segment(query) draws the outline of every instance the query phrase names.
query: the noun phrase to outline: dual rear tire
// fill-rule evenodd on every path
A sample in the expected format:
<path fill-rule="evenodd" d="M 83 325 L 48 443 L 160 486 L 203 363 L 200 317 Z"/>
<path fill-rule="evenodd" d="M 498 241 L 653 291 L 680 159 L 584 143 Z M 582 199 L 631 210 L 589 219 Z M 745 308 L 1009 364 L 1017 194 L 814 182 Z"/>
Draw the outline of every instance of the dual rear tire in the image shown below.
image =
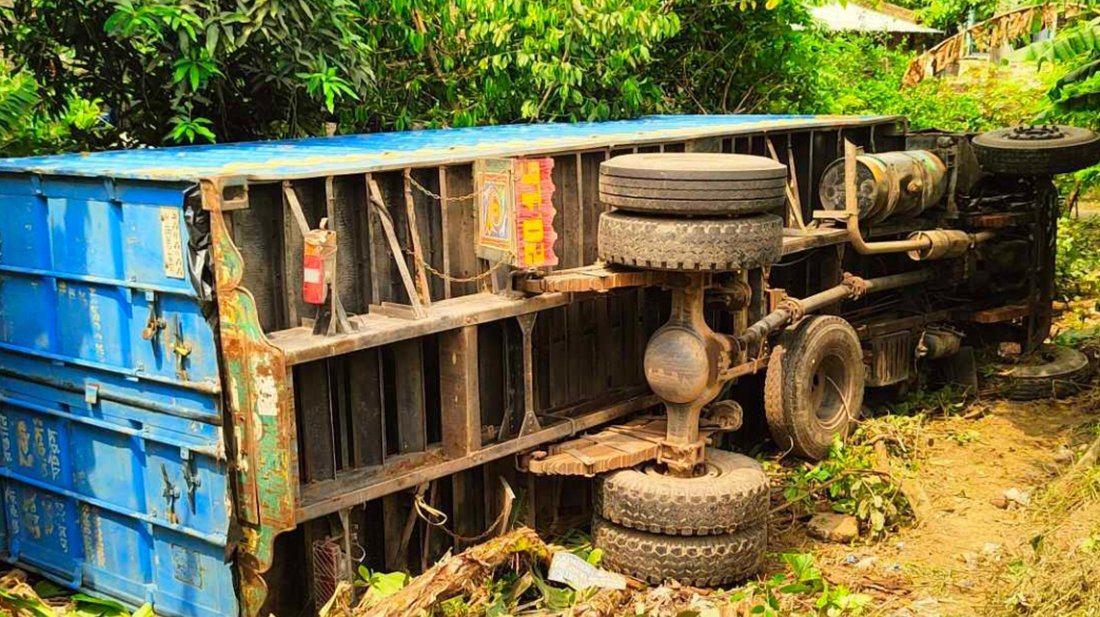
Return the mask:
<path fill-rule="evenodd" d="M 747 456 L 709 448 L 703 473 L 693 478 L 678 478 L 664 475 L 654 465 L 612 472 L 596 479 L 593 541 L 603 552 L 602 566 L 653 584 L 674 580 L 682 584 L 703 587 L 721 586 L 745 579 L 759 571 L 767 539 L 767 516 L 770 497 L 768 479 L 759 463 Z"/>

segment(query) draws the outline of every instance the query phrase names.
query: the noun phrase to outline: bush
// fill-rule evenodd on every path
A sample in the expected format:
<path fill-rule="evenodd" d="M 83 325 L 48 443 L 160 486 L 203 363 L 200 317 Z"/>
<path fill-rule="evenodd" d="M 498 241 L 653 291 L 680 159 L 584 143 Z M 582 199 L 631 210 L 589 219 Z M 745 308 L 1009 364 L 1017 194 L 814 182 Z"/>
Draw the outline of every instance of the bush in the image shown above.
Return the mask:
<path fill-rule="evenodd" d="M 823 66 L 819 113 L 904 115 L 914 130 L 933 129 L 974 132 L 1029 122 L 1042 111 L 1041 94 L 1045 81 L 1007 78 L 1002 68 L 990 67 L 973 72 L 962 78 L 944 78 L 924 80 L 914 87 L 900 89 L 902 75 L 916 52 L 889 48 L 875 37 L 836 37 L 823 44 L 819 52 L 818 66 Z"/>

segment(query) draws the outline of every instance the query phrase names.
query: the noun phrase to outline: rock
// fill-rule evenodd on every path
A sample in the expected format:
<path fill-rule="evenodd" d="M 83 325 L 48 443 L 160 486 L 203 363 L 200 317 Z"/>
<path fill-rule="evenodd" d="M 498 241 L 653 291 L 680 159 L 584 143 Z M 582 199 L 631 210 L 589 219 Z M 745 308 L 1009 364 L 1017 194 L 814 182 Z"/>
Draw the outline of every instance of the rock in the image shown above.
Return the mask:
<path fill-rule="evenodd" d="M 975 553 L 971 551 L 965 551 L 958 556 L 958 559 L 965 564 L 967 568 L 974 569 L 977 565 L 980 557 Z"/>
<path fill-rule="evenodd" d="M 814 515 L 808 523 L 808 535 L 822 540 L 843 543 L 851 542 L 859 537 L 859 530 L 858 521 L 852 516 L 829 512 L 822 512 Z"/>
<path fill-rule="evenodd" d="M 1030 492 L 1020 490 L 1016 488 L 1010 488 L 1004 492 L 1004 499 L 1012 503 L 1014 503 L 1020 506 L 1025 507 L 1030 505 Z"/>
<path fill-rule="evenodd" d="M 1002 509 L 1008 509 L 1009 501 L 1003 496 L 995 496 L 989 501 L 996 507 Z"/>
<path fill-rule="evenodd" d="M 873 567 L 876 561 L 876 557 L 872 556 L 868 556 L 861 559 L 853 565 L 857 570 L 867 570 Z"/>
<path fill-rule="evenodd" d="M 1064 445 L 1061 445 L 1056 451 L 1053 458 L 1054 462 L 1064 464 L 1073 462 L 1074 458 L 1074 452 Z"/>

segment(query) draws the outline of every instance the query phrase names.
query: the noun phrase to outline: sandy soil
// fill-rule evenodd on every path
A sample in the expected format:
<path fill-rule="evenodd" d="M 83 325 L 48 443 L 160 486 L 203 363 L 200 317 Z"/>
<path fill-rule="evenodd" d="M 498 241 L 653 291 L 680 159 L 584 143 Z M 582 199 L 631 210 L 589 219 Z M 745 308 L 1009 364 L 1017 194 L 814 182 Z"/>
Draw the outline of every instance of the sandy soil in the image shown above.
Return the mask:
<path fill-rule="evenodd" d="M 1034 497 L 1069 468 L 1064 450 L 1078 451 L 1093 438 L 1089 430 L 1100 417 L 1100 399 L 1090 392 L 1070 400 L 1027 403 L 1000 401 L 975 403 L 966 413 L 984 412 L 975 420 L 956 417 L 931 420 L 923 431 L 927 439 L 914 461 L 915 470 L 906 481 L 915 483 L 928 495 L 930 507 L 924 519 L 875 544 L 841 545 L 817 542 L 806 537 L 804 522 L 776 520 L 771 549 L 778 552 L 795 550 L 813 552 L 828 580 L 875 597 L 873 614 L 904 615 L 1003 615 L 1012 611 L 1004 602 L 1012 585 L 1011 564 L 1034 556 L 1030 540 L 1049 529 L 1052 523 L 1034 508 L 1012 505 L 1007 509 L 994 504 L 1012 487 Z"/>

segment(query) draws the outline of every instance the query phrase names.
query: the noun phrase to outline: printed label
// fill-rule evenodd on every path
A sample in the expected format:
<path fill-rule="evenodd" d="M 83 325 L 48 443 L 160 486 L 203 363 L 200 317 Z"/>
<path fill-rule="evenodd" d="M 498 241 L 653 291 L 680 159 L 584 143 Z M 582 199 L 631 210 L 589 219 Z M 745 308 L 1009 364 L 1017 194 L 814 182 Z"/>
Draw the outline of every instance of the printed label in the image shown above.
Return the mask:
<path fill-rule="evenodd" d="M 181 211 L 172 207 L 160 208 L 161 237 L 162 241 L 164 274 L 169 277 L 181 279 L 185 278 L 185 272 L 183 260 L 183 254 L 180 219 Z"/>

